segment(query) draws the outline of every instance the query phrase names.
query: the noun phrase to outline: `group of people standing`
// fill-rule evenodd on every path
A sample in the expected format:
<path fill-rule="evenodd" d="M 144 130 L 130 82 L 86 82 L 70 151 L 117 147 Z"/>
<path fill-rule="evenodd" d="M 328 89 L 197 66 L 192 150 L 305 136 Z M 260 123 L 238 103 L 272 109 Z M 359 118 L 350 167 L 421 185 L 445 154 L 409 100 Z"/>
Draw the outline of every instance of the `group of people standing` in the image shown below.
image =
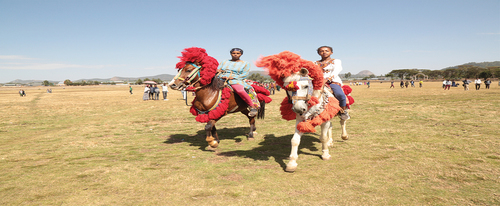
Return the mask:
<path fill-rule="evenodd" d="M 453 86 L 458 86 L 458 84 L 455 85 L 455 81 L 445 80 L 443 82 L 443 87 L 445 90 L 448 89 Z M 463 83 L 464 91 L 468 91 L 469 89 L 469 84 L 473 82 L 471 81 L 466 78 L 461 82 Z M 477 78 L 474 81 L 476 91 L 477 90 L 479 90 L 481 86 L 482 82 L 481 79 Z M 484 82 L 486 89 L 489 89 L 490 87 L 491 81 L 488 77 Z"/>
<path fill-rule="evenodd" d="M 147 85 L 146 85 L 144 90 L 143 99 L 144 101 L 151 100 L 159 100 L 159 96 L 160 90 L 157 85 L 153 85 L 149 84 Z M 163 99 L 164 101 L 168 101 L 167 97 L 168 91 L 168 87 L 165 82 L 162 86 Z M 132 95 L 132 90 L 130 87 L 130 92 Z"/>
<path fill-rule="evenodd" d="M 408 81 L 409 80 L 405 81 L 401 80 L 400 83 L 400 87 L 402 88 L 406 88 L 404 87 L 408 88 L 408 86 L 415 87 L 415 83 L 414 80 Z M 420 80 L 419 83 L 419 87 L 422 88 L 423 84 L 423 80 Z M 395 88 L 394 83 L 394 81 L 391 81 L 391 85 L 390 88 Z"/>

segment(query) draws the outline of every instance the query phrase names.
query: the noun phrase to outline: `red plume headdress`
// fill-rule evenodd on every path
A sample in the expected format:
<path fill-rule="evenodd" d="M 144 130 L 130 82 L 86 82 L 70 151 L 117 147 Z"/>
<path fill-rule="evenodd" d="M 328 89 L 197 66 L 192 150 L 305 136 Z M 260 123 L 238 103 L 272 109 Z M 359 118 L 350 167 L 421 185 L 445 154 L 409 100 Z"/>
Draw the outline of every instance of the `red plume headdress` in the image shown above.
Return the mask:
<path fill-rule="evenodd" d="M 190 47 L 192 48 L 187 48 L 182 52 L 182 56 L 179 56 L 180 60 L 176 65 L 176 69 L 182 69 L 187 62 L 199 63 L 201 67 L 200 74 L 201 78 L 200 83 L 204 85 L 210 84 L 212 80 L 216 73 L 218 65 L 218 61 L 212 57 L 207 54 L 205 49 L 196 47 Z"/>
<path fill-rule="evenodd" d="M 285 87 L 283 80 L 285 78 L 292 75 L 294 73 L 299 72 L 301 68 L 305 68 L 309 71 L 309 75 L 312 79 L 314 89 L 319 91 L 324 83 L 323 73 L 319 66 L 310 61 L 304 60 L 298 55 L 289 51 L 283 51 L 281 53 L 260 58 L 256 63 L 256 66 L 261 67 L 265 67 L 269 72 L 270 77 L 275 80 L 277 84 L 283 88 Z"/>

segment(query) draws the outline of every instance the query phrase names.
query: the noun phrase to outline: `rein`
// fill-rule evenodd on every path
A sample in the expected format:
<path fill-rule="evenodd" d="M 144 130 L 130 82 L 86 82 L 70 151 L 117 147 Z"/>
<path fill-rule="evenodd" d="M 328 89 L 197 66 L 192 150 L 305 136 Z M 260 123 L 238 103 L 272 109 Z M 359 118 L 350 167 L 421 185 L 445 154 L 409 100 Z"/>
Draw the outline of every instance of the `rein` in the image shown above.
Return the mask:
<path fill-rule="evenodd" d="M 181 83 L 187 86 L 198 83 L 199 82 L 201 78 L 200 74 L 201 66 L 191 63 L 187 63 L 191 65 L 196 68 L 195 69 L 191 71 L 191 72 L 186 78 L 186 79 L 180 77 L 180 73 L 181 75 L 182 71 L 184 68 L 182 68 L 174 78 L 174 80 L 178 80 L 184 81 Z M 197 76 L 199 78 L 194 82 L 192 82 Z"/>
<path fill-rule="evenodd" d="M 287 95 L 289 103 L 294 104 L 295 104 L 296 101 L 300 100 L 309 101 L 311 98 L 313 94 L 313 87 L 312 80 L 307 76 L 305 77 L 300 77 L 300 79 L 298 81 L 307 81 L 308 83 L 308 92 L 306 96 L 297 96 L 297 90 L 300 89 L 297 85 L 297 81 L 295 81 L 290 82 L 287 87 L 284 88 L 288 91 L 291 91 L 292 93 L 291 98 L 290 95 L 287 91 Z"/>

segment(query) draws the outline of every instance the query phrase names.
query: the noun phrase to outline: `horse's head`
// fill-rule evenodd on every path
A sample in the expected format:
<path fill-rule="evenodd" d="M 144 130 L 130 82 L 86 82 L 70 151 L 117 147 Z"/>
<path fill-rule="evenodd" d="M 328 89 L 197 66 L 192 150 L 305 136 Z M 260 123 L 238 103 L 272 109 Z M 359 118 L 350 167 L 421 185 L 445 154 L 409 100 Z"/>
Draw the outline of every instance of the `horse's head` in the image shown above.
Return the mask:
<path fill-rule="evenodd" d="M 313 93 L 313 84 L 311 79 L 308 75 L 308 69 L 303 68 L 298 72 L 293 74 L 283 79 L 284 84 L 284 88 L 287 92 L 288 97 L 291 101 L 293 105 L 292 110 L 297 114 L 302 115 L 308 110 L 308 106 L 307 102 L 311 97 Z"/>
<path fill-rule="evenodd" d="M 187 62 L 183 68 L 179 69 L 178 73 L 177 74 L 174 78 L 169 84 L 170 88 L 177 90 L 181 90 L 189 86 L 192 86 L 196 84 L 200 79 L 201 78 L 200 73 L 201 67 L 199 63 L 197 62 L 193 63 L 191 62 Z"/>

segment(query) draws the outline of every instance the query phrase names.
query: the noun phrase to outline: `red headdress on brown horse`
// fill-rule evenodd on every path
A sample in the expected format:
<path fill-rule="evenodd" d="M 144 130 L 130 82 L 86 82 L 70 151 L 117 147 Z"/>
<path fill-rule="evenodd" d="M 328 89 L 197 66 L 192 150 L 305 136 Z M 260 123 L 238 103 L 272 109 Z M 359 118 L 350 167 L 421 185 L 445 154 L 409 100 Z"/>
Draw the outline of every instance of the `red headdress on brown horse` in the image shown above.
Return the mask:
<path fill-rule="evenodd" d="M 200 84 L 205 85 L 210 84 L 212 80 L 216 73 L 218 65 L 219 64 L 217 60 L 207 54 L 205 49 L 196 47 L 190 47 L 192 48 L 187 48 L 182 52 L 182 56 L 179 56 L 180 60 L 176 65 L 176 69 L 183 69 L 187 62 L 193 63 L 202 67 L 200 71 L 200 77 L 201 75 Z"/>

